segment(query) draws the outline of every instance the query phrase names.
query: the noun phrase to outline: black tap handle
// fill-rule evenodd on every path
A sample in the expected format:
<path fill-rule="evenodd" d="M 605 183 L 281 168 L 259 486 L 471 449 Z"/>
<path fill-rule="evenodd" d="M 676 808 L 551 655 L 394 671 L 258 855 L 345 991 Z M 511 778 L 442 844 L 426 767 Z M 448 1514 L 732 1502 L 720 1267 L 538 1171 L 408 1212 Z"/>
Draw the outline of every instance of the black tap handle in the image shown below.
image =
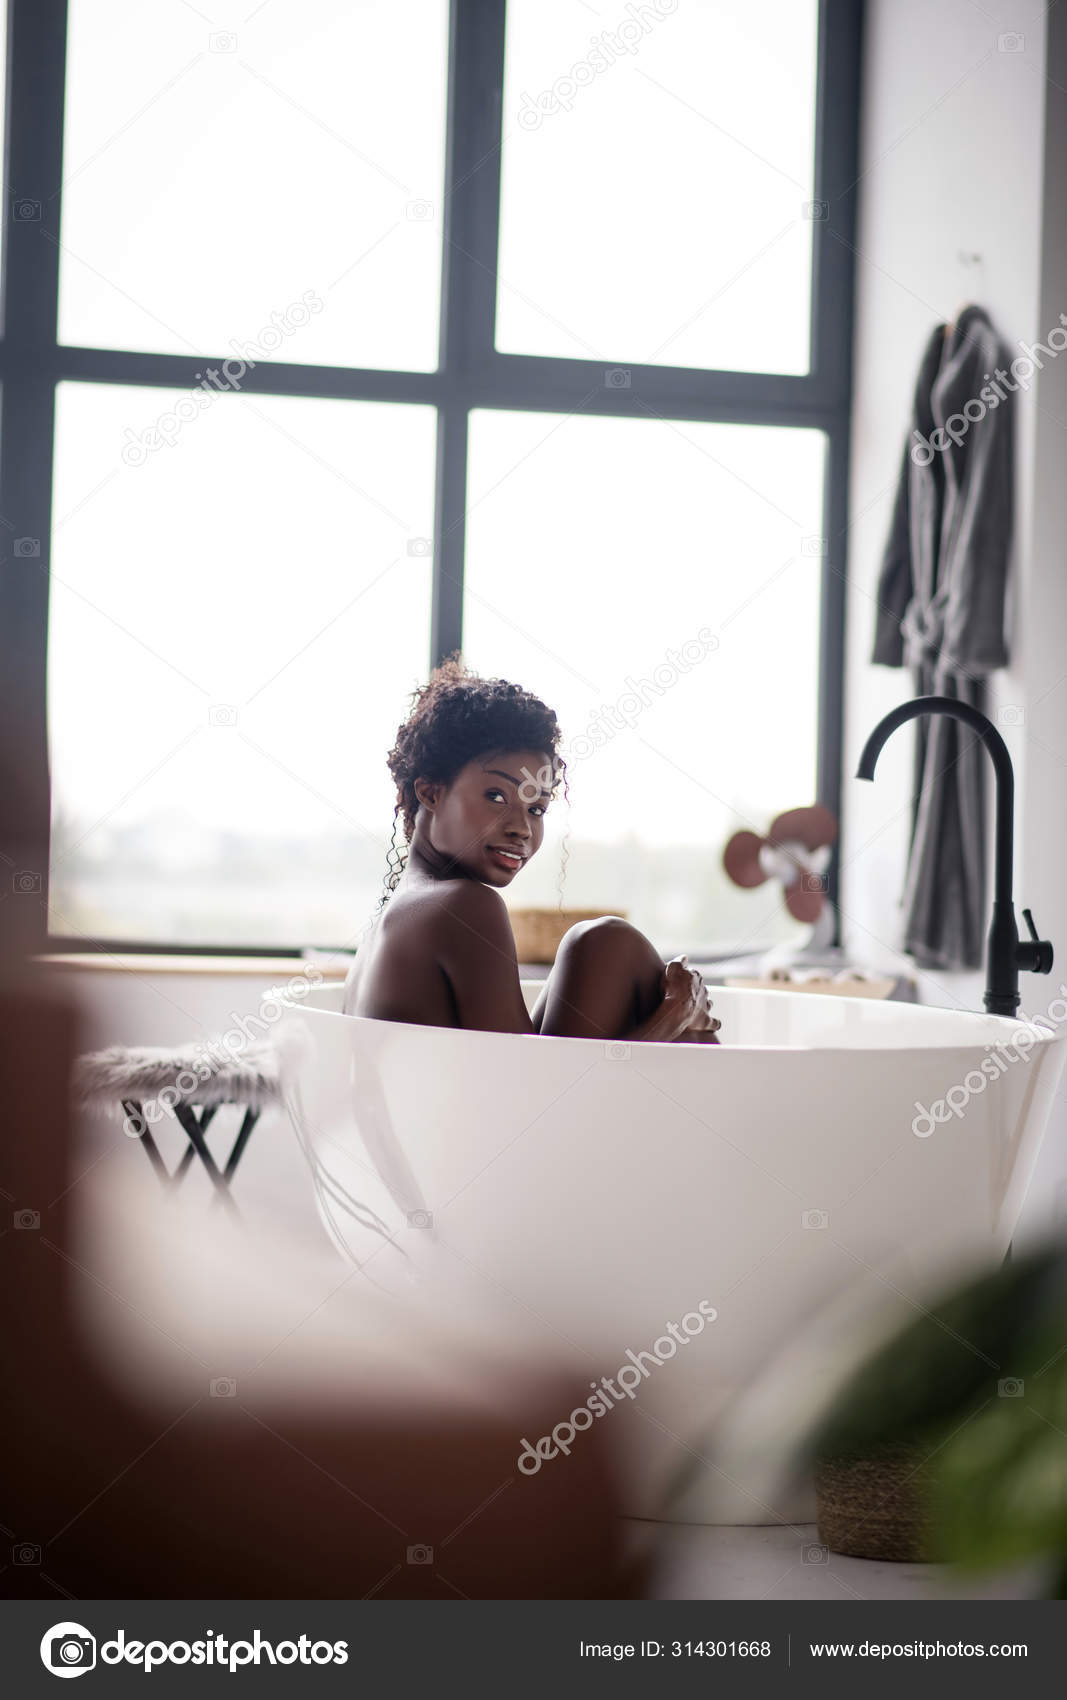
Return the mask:
<path fill-rule="evenodd" d="M 1017 947 L 1017 963 L 1019 968 L 1038 973 L 1050 973 L 1053 963 L 1053 948 L 1051 942 L 1040 940 L 1029 909 L 1022 910 L 1031 938 L 1031 943 L 1022 942 Z"/>

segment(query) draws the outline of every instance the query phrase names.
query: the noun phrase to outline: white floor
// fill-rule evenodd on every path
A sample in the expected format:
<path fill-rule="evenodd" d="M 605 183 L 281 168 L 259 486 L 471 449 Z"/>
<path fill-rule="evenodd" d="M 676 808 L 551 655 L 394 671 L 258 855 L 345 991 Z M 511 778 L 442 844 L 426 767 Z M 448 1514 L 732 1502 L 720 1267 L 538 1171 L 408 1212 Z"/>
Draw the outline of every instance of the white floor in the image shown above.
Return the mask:
<path fill-rule="evenodd" d="M 655 1556 L 649 1598 L 682 1600 L 879 1600 L 1020 1599 L 1044 1597 L 1046 1567 L 1035 1565 L 983 1577 L 961 1579 L 942 1565 L 891 1563 L 841 1556 L 819 1545 L 816 1525 L 727 1527 L 625 1521 L 636 1551 L 651 1551 Z"/>

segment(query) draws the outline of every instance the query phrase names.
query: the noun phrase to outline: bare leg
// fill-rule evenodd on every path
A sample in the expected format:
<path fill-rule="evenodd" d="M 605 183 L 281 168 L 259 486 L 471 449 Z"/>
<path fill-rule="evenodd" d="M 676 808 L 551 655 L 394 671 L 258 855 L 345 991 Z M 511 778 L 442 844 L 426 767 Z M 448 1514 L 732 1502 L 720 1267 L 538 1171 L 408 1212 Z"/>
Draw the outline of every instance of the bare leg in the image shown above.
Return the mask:
<path fill-rule="evenodd" d="M 645 934 L 620 917 L 609 917 L 577 923 L 564 935 L 547 982 L 535 1005 L 533 1020 L 541 1034 L 612 1039 L 625 1034 L 652 1014 L 660 1002 L 664 961 Z"/>

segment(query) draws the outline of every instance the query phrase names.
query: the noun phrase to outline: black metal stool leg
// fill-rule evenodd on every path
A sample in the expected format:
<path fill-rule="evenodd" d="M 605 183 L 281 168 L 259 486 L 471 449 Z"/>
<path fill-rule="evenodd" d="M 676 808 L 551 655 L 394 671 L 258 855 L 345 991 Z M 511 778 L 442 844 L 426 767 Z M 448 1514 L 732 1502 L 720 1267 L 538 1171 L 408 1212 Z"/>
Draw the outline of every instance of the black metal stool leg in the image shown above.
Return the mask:
<path fill-rule="evenodd" d="M 214 1188 L 213 1198 L 221 1201 L 232 1214 L 240 1220 L 240 1212 L 230 1192 L 230 1182 L 261 1113 L 258 1108 L 247 1107 L 223 1173 L 219 1169 L 203 1136 L 221 1106 L 217 1104 L 204 1106 L 198 1115 L 192 1103 L 178 1103 L 173 1106 L 173 1114 L 187 1136 L 187 1144 L 173 1172 L 169 1171 L 150 1130 L 141 1102 L 123 1099 L 122 1106 L 163 1186 L 170 1189 L 180 1182 L 197 1155 L 200 1159 Z"/>
<path fill-rule="evenodd" d="M 255 1108 L 249 1107 L 246 1111 L 241 1127 L 234 1144 L 224 1173 L 224 1177 L 228 1183 L 232 1176 L 259 1117 L 260 1111 Z"/>
<path fill-rule="evenodd" d="M 188 1104 L 174 1104 L 174 1114 L 194 1147 L 208 1173 L 212 1183 L 230 1211 L 237 1215 L 235 1202 L 230 1196 L 227 1182 L 219 1170 L 203 1138 L 195 1113 Z"/>
<path fill-rule="evenodd" d="M 171 1179 L 161 1154 L 152 1136 L 140 1102 L 129 1100 L 121 1100 L 123 1109 L 134 1126 L 140 1129 L 138 1137 L 163 1185 L 168 1185 Z"/>
<path fill-rule="evenodd" d="M 171 1179 L 174 1184 L 178 1183 L 184 1175 L 193 1161 L 196 1151 L 192 1143 L 187 1143 L 184 1151 Z M 212 1105 L 206 1107 L 201 1111 L 199 1119 L 199 1127 L 202 1135 L 207 1129 L 219 1106 Z"/>

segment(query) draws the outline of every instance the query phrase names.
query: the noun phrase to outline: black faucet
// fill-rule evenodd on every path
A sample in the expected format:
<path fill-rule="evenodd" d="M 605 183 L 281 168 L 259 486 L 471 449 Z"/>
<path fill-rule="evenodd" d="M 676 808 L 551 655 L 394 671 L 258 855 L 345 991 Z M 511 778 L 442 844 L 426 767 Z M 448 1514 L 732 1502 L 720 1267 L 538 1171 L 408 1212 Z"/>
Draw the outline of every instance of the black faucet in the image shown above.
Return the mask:
<path fill-rule="evenodd" d="M 924 714 L 947 714 L 968 724 L 980 735 L 993 761 L 996 777 L 996 851 L 995 890 L 992 919 L 987 938 L 987 979 L 984 1003 L 988 1013 L 1013 1017 L 1020 1003 L 1018 979 L 1020 969 L 1047 974 L 1052 970 L 1053 944 L 1038 937 L 1029 908 L 1023 910 L 1031 939 L 1020 943 L 1012 901 L 1014 784 L 1012 763 L 1005 742 L 987 717 L 969 704 L 947 697 L 927 694 L 905 703 L 888 713 L 868 736 L 857 771 L 858 778 L 873 780 L 877 757 L 890 734 L 906 721 Z"/>

